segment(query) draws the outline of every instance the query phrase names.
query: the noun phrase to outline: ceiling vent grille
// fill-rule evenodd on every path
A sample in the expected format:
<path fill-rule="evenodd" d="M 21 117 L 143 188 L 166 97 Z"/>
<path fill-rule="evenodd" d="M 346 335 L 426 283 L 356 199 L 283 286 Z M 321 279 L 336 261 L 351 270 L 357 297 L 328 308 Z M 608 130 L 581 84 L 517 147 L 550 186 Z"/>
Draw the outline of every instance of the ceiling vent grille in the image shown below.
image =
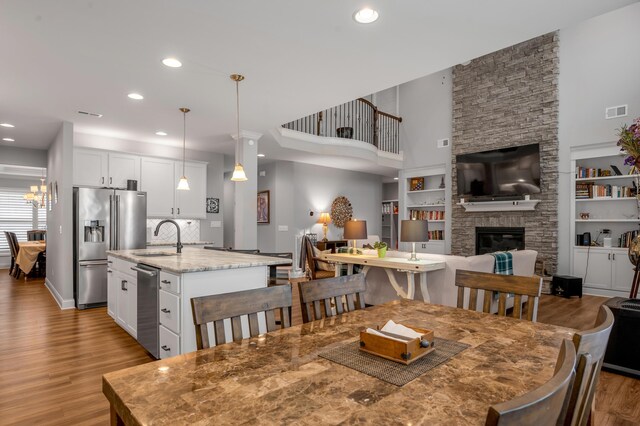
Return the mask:
<path fill-rule="evenodd" d="M 627 116 L 628 105 L 621 105 L 619 106 L 615 106 L 606 108 L 605 114 L 605 118 L 608 119 L 612 119 Z"/>
<path fill-rule="evenodd" d="M 86 115 L 99 118 L 103 117 L 103 114 L 96 113 L 84 111 L 78 111 L 79 114 Z"/>

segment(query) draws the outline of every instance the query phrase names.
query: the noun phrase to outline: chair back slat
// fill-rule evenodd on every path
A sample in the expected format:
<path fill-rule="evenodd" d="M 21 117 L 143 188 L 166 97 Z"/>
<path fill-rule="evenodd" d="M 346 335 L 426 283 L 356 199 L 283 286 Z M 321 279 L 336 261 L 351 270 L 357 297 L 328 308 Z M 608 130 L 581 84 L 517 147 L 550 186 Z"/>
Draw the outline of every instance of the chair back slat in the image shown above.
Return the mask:
<path fill-rule="evenodd" d="M 573 337 L 573 344 L 579 357 L 574 388 L 567 399 L 566 408 L 567 413 L 564 424 L 574 426 L 587 425 L 594 398 L 595 392 L 614 320 L 613 312 L 606 306 L 602 305 L 599 310 L 595 325 L 593 329 L 575 333 Z"/>
<path fill-rule="evenodd" d="M 567 394 L 570 393 L 575 376 L 576 353 L 571 340 L 565 339 L 561 345 L 556 367 L 556 372 L 550 380 L 540 387 L 515 399 L 490 406 L 485 425 L 490 426 L 523 426 L 554 425 L 561 419 Z"/>
<path fill-rule="evenodd" d="M 303 308 L 303 320 L 306 322 L 323 318 L 322 314 L 324 310 L 324 317 L 329 317 L 358 309 L 365 308 L 364 293 L 366 289 L 364 274 L 356 274 L 344 276 L 304 282 L 299 282 L 301 305 Z M 320 301 L 324 305 L 324 309 L 320 309 Z M 346 304 L 342 301 L 344 296 Z"/>
<path fill-rule="evenodd" d="M 514 307 L 512 316 L 516 318 L 522 318 L 522 306 L 523 296 L 527 296 L 527 319 L 533 321 L 537 307 L 537 301 L 540 296 L 542 281 L 538 276 L 528 277 L 509 275 L 505 275 L 463 270 L 456 270 L 455 284 L 458 288 L 457 307 L 464 309 L 465 289 L 469 287 L 469 302 L 466 309 L 476 310 L 477 304 L 477 290 L 484 290 L 483 312 L 490 313 L 494 293 L 498 293 L 498 315 L 505 316 L 506 312 L 507 298 L 509 294 L 514 294 Z M 514 308 L 517 302 L 518 307 Z"/>
<path fill-rule="evenodd" d="M 213 323 L 214 333 L 213 341 L 217 345 L 225 343 L 227 339 L 224 323 L 225 318 L 231 320 L 232 340 L 237 341 L 243 339 L 241 316 L 248 316 L 250 337 L 254 337 L 259 334 L 258 319 L 258 313 L 264 312 L 267 324 L 267 331 L 273 331 L 275 327 L 274 311 L 278 311 L 280 315 L 282 328 L 290 326 L 291 304 L 291 286 L 275 286 L 265 288 L 215 295 L 192 298 L 191 302 L 198 349 L 210 348 L 207 327 L 207 323 Z"/>
<path fill-rule="evenodd" d="M 272 310 L 267 310 L 269 311 L 265 311 L 265 317 L 267 329 L 268 332 L 275 330 L 277 326 L 275 316 L 275 312 Z M 287 318 L 286 314 L 284 318 Z M 289 325 L 285 325 L 286 328 Z"/>

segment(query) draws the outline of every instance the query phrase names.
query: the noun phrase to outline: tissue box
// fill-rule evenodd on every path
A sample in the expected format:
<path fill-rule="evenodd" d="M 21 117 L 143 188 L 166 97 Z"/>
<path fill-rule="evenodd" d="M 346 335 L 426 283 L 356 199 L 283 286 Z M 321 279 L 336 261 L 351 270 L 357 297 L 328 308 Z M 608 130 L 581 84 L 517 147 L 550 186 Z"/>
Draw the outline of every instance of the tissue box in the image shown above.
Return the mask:
<path fill-rule="evenodd" d="M 416 338 L 412 339 L 406 338 L 406 341 L 400 341 L 390 338 L 375 335 L 368 333 L 364 330 L 360 332 L 360 350 L 366 352 L 394 361 L 408 365 L 435 350 L 434 341 L 434 331 L 406 325 L 405 326 L 412 329 L 421 334 L 421 338 Z M 421 347 L 421 341 L 429 341 L 428 347 Z"/>

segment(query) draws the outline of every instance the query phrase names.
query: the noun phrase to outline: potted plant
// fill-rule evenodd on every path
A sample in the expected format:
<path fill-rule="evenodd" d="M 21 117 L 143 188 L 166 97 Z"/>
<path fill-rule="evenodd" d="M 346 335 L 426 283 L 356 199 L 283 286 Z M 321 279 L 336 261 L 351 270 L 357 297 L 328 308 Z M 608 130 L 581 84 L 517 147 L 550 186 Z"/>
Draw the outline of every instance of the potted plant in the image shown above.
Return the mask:
<path fill-rule="evenodd" d="M 379 259 L 380 258 L 384 258 L 386 255 L 387 248 L 387 244 L 384 242 L 379 241 L 374 243 L 374 249 L 377 249 Z"/>

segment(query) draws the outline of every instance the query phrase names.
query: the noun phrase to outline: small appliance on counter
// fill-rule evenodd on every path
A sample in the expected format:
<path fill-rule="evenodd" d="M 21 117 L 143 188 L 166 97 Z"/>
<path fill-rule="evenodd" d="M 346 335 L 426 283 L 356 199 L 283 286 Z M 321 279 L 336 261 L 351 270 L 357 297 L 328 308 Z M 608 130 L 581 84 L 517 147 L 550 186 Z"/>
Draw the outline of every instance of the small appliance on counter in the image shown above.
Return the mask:
<path fill-rule="evenodd" d="M 576 235 L 576 246 L 590 246 L 591 244 L 591 233 L 589 232 L 584 232 L 586 233 Z"/>
<path fill-rule="evenodd" d="M 605 305 L 611 309 L 614 316 L 614 322 L 604 359 L 603 368 L 606 370 L 629 375 L 640 378 L 640 299 L 631 299 L 616 297 L 608 300 Z"/>
<path fill-rule="evenodd" d="M 146 249 L 146 225 L 147 201 L 145 192 L 108 189 L 81 188 L 75 187 L 73 191 L 74 239 L 74 296 L 77 309 L 105 306 L 107 302 L 107 250 L 134 249 Z"/>

